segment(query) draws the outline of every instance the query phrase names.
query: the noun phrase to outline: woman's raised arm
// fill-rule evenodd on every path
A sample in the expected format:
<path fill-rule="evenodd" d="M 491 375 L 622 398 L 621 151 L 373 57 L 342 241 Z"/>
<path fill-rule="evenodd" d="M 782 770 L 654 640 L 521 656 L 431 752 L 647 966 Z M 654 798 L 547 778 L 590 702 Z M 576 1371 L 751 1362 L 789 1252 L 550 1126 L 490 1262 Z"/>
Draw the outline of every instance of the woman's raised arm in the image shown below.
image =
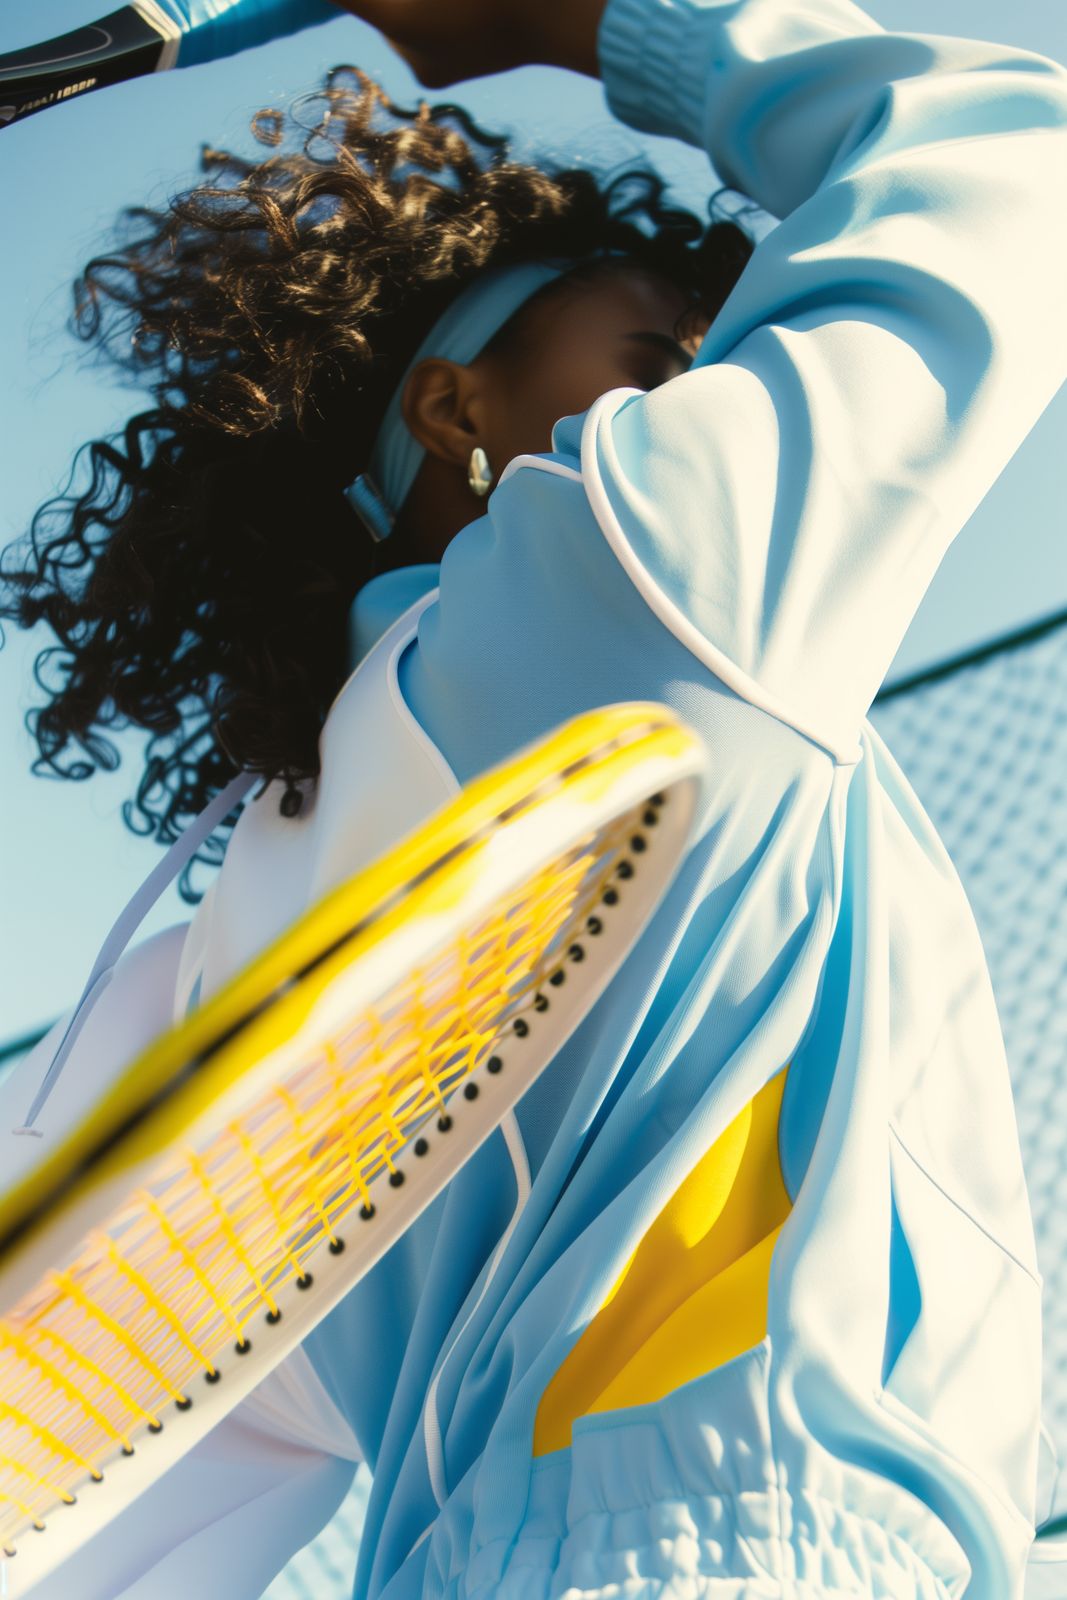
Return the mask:
<path fill-rule="evenodd" d="M 978 41 L 886 32 L 848 0 L 609 0 L 598 27 L 598 55 L 610 107 L 631 126 L 703 147 L 720 177 L 782 220 L 757 249 L 687 372 L 645 394 L 616 389 L 556 429 L 554 451 L 577 470 L 602 535 L 656 616 L 719 680 L 846 760 L 854 756 L 860 724 L 941 557 L 1067 375 L 1067 218 L 1060 200 L 1067 177 L 1067 72 L 1035 54 Z M 514 609 L 551 613 L 563 603 L 538 573 L 500 575 L 485 557 L 466 571 L 466 529 L 451 545 L 442 573 L 442 609 L 461 583 L 478 591 L 481 617 L 499 618 L 503 642 L 523 637 Z M 514 525 L 519 510 L 501 486 L 490 512 Z M 463 678 L 462 650 L 436 666 L 451 683 Z M 574 585 L 574 534 L 559 562 Z M 541 507 L 538 530 L 558 522 L 563 509 Z M 545 531 L 527 554 L 547 568 Z"/>
<path fill-rule="evenodd" d="M 430 0 L 335 0 L 338 5 L 380 29 L 426 87 L 439 87 L 535 62 L 562 67 L 598 76 L 597 29 L 607 0 L 555 0 L 548 4 L 534 0 Z"/>
<path fill-rule="evenodd" d="M 979 41 L 885 32 L 849 0 L 674 0 L 610 0 L 600 28 L 599 51 L 610 105 L 631 125 L 704 147 L 720 177 L 783 221 L 758 247 L 688 372 L 643 397 L 605 399 L 582 437 L 583 476 L 601 526 L 664 619 L 691 638 L 714 672 L 740 668 L 742 690 L 836 751 L 847 752 L 939 560 L 1067 375 L 1067 221 L 1061 199 L 1067 179 L 1067 72 L 1042 56 Z"/>

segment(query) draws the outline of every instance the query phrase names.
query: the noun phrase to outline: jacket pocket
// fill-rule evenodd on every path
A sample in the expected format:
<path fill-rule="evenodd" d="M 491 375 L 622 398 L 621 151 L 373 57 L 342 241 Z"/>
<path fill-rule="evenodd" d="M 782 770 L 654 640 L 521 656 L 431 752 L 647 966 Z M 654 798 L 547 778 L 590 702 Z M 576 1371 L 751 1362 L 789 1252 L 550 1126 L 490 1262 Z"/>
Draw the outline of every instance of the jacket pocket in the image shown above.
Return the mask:
<path fill-rule="evenodd" d="M 1040 1418 L 1041 1364 L 1041 1282 L 950 1197 L 894 1134 L 891 1150 L 893 1222 L 890 1269 L 890 1305 L 883 1376 L 884 1393 L 919 1424 L 920 1430 L 987 1483 L 1032 1526 Z"/>

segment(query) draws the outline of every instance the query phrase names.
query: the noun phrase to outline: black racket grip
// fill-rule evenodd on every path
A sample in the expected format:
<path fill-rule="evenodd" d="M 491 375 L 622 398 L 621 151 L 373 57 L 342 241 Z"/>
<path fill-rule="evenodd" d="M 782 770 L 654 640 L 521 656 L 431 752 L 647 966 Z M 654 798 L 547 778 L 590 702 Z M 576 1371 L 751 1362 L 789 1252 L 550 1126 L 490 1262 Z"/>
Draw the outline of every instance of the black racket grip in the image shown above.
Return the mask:
<path fill-rule="evenodd" d="M 152 72 L 160 67 L 168 43 L 161 33 L 132 6 L 124 6 L 95 22 L 39 44 L 0 56 L 0 129 L 31 114 L 96 89 Z"/>

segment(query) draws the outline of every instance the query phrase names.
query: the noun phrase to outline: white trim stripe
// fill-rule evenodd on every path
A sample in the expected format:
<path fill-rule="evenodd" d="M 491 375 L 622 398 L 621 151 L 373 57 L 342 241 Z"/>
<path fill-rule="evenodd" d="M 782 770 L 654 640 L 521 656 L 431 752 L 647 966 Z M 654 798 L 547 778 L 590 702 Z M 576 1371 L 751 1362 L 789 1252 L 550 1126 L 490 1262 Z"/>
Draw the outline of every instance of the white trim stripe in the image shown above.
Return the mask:
<path fill-rule="evenodd" d="M 522 468 L 530 468 L 582 483 L 582 474 L 576 469 L 545 457 L 531 454 L 520 454 L 512 459 L 505 468 L 496 486 L 501 487 L 513 473 Z"/>
<path fill-rule="evenodd" d="M 531 1188 L 530 1168 L 513 1108 L 506 1113 L 499 1126 L 511 1159 L 517 1187 L 517 1198 L 514 1212 L 494 1251 L 479 1294 L 440 1362 L 430 1384 L 424 1405 L 423 1424 L 424 1440 L 431 1487 L 438 1506 L 443 1507 L 448 1497 L 442 1438 L 436 1400 L 440 1380 L 452 1353 L 483 1301 L 527 1202 Z M 427 1536 L 428 1528 L 417 1543 Z"/>
<path fill-rule="evenodd" d="M 409 708 L 399 685 L 399 661 L 404 652 L 417 636 L 418 622 L 425 610 L 438 599 L 439 587 L 435 587 L 413 603 L 398 621 L 410 618 L 410 626 L 399 638 L 390 653 L 386 676 L 390 697 L 399 717 L 408 727 L 413 739 L 439 773 L 452 794 L 458 794 L 461 786 L 450 765 Z"/>
<path fill-rule="evenodd" d="M 177 66 L 182 30 L 177 23 L 156 0 L 134 0 L 133 8 L 147 24 L 157 31 L 163 41 L 163 47 L 154 71 L 165 71 Z"/>
<path fill-rule="evenodd" d="M 675 637 L 721 681 L 744 701 L 793 729 L 831 755 L 839 765 L 853 766 L 863 758 L 860 745 L 840 750 L 753 679 L 705 636 L 658 584 L 634 552 L 615 513 L 601 478 L 597 456 L 597 439 L 601 423 L 609 407 L 613 415 L 624 401 L 646 391 L 621 387 L 602 395 L 590 409 L 583 427 L 581 445 L 582 479 L 592 511 L 606 540 L 625 572 L 648 606 Z"/>

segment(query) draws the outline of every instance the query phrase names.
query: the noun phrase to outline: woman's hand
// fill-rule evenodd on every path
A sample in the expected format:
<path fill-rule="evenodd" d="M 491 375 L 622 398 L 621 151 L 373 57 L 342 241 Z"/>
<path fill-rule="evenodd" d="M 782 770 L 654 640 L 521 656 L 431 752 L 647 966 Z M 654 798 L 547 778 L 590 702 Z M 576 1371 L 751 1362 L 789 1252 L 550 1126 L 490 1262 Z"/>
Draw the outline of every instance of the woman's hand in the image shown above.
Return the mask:
<path fill-rule="evenodd" d="M 528 64 L 540 63 L 565 67 L 594 76 L 599 76 L 596 44 L 599 22 L 607 0 L 334 0 L 338 5 L 379 29 L 425 87 L 435 88 Z"/>

